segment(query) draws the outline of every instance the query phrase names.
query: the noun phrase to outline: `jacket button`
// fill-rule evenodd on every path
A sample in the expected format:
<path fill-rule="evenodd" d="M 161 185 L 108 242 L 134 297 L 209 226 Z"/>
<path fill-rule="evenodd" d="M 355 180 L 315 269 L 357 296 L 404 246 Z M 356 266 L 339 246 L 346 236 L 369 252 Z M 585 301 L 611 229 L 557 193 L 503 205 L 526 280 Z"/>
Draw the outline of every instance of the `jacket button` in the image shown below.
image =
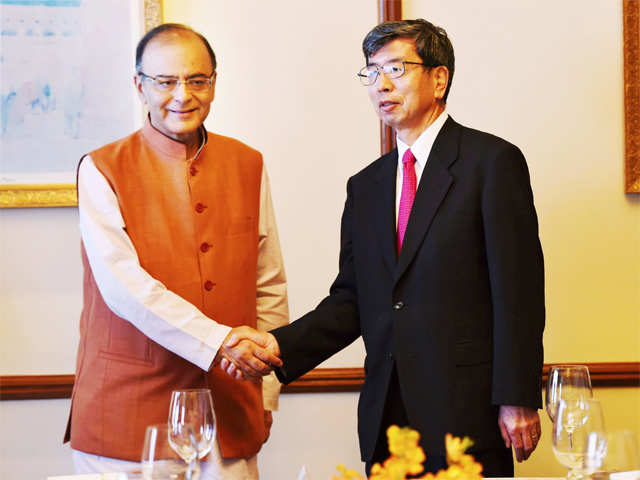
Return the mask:
<path fill-rule="evenodd" d="M 215 285 L 216 284 L 208 280 L 204 283 L 204 286 L 205 290 L 210 291 L 212 290 Z"/>
<path fill-rule="evenodd" d="M 195 166 L 191 166 L 189 170 L 191 176 L 195 176 L 196 175 L 198 171 Z"/>
<path fill-rule="evenodd" d="M 206 242 L 205 242 L 201 244 L 200 248 L 201 252 L 206 253 L 211 247 L 211 245 Z"/>
<path fill-rule="evenodd" d="M 207 207 L 207 206 L 201 203 L 197 203 L 195 206 L 195 211 L 198 213 L 202 213 Z"/>
<path fill-rule="evenodd" d="M 403 302 L 401 300 L 393 305 L 393 308 L 396 310 L 400 310 L 405 306 Z"/>

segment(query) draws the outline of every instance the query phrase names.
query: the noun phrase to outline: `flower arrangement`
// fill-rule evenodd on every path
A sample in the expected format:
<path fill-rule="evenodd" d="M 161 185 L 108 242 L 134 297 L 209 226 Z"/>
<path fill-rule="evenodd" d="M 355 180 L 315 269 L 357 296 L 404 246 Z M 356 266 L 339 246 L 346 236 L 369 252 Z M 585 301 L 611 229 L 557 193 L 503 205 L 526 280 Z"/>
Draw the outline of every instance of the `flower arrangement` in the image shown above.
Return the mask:
<path fill-rule="evenodd" d="M 418 432 L 408 427 L 400 427 L 393 425 L 387 429 L 390 457 L 381 464 L 377 463 L 372 466 L 370 480 L 404 480 L 407 474 L 412 475 L 417 475 L 423 472 L 422 462 L 426 459 L 424 452 L 418 443 L 420 437 Z M 471 455 L 464 452 L 473 445 L 473 441 L 467 437 L 461 439 L 446 433 L 445 440 L 446 455 L 448 466 L 447 470 L 441 470 L 435 474 L 427 473 L 419 479 L 424 480 L 481 480 L 482 465 L 476 462 Z M 342 465 L 338 465 L 337 469 L 341 473 L 341 477 L 335 477 L 331 480 L 363 480 L 361 476 L 355 471 L 348 469 Z"/>

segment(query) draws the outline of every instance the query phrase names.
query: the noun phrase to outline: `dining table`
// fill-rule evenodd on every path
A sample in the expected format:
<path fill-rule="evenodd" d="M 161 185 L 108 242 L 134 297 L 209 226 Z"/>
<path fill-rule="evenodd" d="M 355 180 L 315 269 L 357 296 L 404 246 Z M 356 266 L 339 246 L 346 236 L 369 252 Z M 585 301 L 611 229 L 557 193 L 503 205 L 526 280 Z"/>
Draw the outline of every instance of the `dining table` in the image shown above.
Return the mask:
<path fill-rule="evenodd" d="M 142 479 L 143 477 L 136 474 L 132 476 L 125 473 L 100 473 L 96 474 L 83 474 L 73 475 L 51 476 L 47 477 L 47 480 L 135 480 Z M 566 480 L 562 477 L 517 477 L 520 480 Z M 516 477 L 492 477 L 487 480 L 515 480 Z"/>

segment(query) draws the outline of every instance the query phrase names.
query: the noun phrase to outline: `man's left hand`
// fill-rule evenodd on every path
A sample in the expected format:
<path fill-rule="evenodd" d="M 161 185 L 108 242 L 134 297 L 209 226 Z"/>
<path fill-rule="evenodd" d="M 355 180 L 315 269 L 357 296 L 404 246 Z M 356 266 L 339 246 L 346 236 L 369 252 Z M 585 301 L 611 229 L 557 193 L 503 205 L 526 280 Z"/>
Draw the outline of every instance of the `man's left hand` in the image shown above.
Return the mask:
<path fill-rule="evenodd" d="M 541 428 L 539 416 L 537 410 L 526 407 L 500 405 L 498 422 L 503 439 L 507 448 L 513 447 L 517 461 L 521 462 L 529 458 L 529 457 L 536 447 L 540 438 L 541 432 Z"/>

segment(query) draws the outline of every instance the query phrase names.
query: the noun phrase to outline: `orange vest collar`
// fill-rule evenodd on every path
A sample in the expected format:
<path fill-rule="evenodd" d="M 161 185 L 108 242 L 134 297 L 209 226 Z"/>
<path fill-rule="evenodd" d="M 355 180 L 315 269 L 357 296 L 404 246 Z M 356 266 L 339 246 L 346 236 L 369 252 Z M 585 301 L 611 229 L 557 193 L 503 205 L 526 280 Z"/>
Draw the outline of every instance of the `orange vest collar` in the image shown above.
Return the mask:
<path fill-rule="evenodd" d="M 162 155 L 171 159 L 180 160 L 187 160 L 187 146 L 183 143 L 173 139 L 167 136 L 158 130 L 152 125 L 149 117 L 148 116 L 142 128 L 142 136 L 146 144 L 153 150 L 162 154 Z M 205 141 L 205 147 L 206 149 L 207 135 L 205 129 L 201 125 L 200 129 Z"/>

